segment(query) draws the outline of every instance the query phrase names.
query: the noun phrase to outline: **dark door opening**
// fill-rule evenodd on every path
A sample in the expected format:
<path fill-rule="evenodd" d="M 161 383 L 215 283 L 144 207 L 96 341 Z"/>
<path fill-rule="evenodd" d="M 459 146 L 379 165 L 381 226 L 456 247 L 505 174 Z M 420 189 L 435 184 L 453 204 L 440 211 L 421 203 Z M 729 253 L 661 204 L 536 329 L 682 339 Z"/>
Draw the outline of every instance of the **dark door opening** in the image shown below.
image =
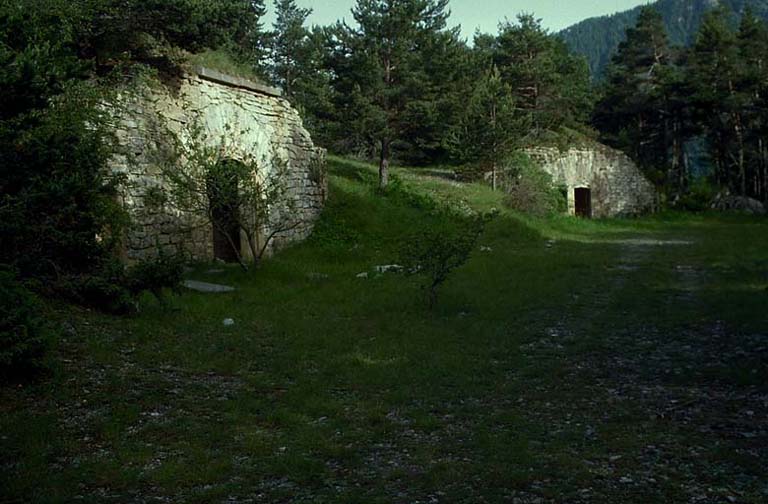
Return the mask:
<path fill-rule="evenodd" d="M 592 214 L 591 199 L 591 192 L 589 188 L 575 188 L 575 212 L 576 216 L 587 218 L 591 218 Z"/>
<path fill-rule="evenodd" d="M 207 187 L 213 230 L 214 257 L 225 262 L 238 262 L 241 248 L 239 217 L 239 203 L 237 171 L 231 168 L 231 161 L 224 161 L 217 166 L 208 174 Z"/>

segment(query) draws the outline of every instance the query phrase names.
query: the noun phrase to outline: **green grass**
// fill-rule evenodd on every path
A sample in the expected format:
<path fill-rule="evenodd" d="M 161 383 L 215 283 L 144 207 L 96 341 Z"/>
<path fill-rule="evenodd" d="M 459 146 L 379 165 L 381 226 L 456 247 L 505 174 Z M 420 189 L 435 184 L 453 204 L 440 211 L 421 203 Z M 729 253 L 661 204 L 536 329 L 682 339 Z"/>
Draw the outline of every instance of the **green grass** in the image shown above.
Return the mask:
<path fill-rule="evenodd" d="M 633 220 L 584 221 L 570 218 L 530 219 L 503 209 L 500 195 L 481 185 L 459 185 L 406 168 L 394 169 L 399 188 L 381 196 L 372 166 L 331 157 L 331 198 L 313 237 L 267 261 L 259 270 L 245 274 L 233 267 L 217 275 L 201 264 L 190 277 L 237 286 L 234 294 L 206 295 L 187 292 L 164 307 L 147 297 L 139 317 L 113 318 L 67 307 L 52 307 L 50 320 L 76 328 L 60 344 L 61 371 L 41 385 L 0 389 L 0 502 L 130 502 L 164 498 L 176 502 L 495 502 L 549 500 L 556 502 L 685 502 L 702 495 L 705 502 L 765 502 L 766 442 L 766 366 L 768 222 L 747 217 L 669 214 Z M 374 266 L 397 261 L 400 240 L 432 224 L 432 201 L 460 201 L 480 211 L 501 210 L 479 242 L 482 247 L 443 287 L 438 308 L 429 312 L 417 279 L 372 272 Z M 225 317 L 237 321 L 233 328 L 221 325 Z"/>
<path fill-rule="evenodd" d="M 258 75 L 252 66 L 238 62 L 225 50 L 212 50 L 208 49 L 200 53 L 192 54 L 187 57 L 187 64 L 193 66 L 200 66 L 216 70 L 231 76 L 245 78 L 257 82 L 262 82 L 262 77 Z"/>

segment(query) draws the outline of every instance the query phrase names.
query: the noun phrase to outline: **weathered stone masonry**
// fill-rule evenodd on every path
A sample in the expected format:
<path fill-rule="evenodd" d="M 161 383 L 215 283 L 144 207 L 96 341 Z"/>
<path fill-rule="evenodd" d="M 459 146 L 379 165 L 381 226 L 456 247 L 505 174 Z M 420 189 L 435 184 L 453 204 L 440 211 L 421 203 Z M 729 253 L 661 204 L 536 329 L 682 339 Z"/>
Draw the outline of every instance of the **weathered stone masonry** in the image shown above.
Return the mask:
<path fill-rule="evenodd" d="M 571 148 L 565 151 L 561 151 L 555 148 L 532 148 L 527 150 L 528 155 L 545 171 L 551 175 L 555 184 L 564 185 L 567 189 L 567 195 L 569 211 L 572 215 L 576 213 L 576 189 L 588 189 L 591 197 L 591 216 L 599 218 L 642 214 L 653 210 L 656 204 L 656 193 L 654 188 L 630 158 L 623 153 L 600 144 L 595 144 L 585 148 Z"/>
<path fill-rule="evenodd" d="M 156 256 L 160 250 L 169 253 L 183 252 L 193 260 L 210 260 L 214 258 L 213 233 L 212 226 L 157 201 L 156 195 L 167 185 L 157 159 L 170 135 L 182 142 L 192 141 L 193 131 L 202 130 L 203 141 L 213 147 L 227 145 L 222 157 L 238 161 L 255 160 L 259 166 L 271 170 L 280 163 L 287 171 L 287 197 L 292 199 L 303 225 L 275 237 L 272 249 L 306 238 L 311 233 L 313 222 L 321 212 L 327 193 L 327 182 L 325 172 L 325 150 L 315 147 L 298 113 L 275 89 L 201 68 L 187 75 L 173 88 L 152 81 L 121 96 L 116 105 L 116 131 L 121 153 L 113 158 L 111 169 L 125 177 L 122 192 L 123 202 L 134 222 L 125 239 L 126 258 L 130 261 Z M 245 256 L 247 248 L 243 239 Z"/>

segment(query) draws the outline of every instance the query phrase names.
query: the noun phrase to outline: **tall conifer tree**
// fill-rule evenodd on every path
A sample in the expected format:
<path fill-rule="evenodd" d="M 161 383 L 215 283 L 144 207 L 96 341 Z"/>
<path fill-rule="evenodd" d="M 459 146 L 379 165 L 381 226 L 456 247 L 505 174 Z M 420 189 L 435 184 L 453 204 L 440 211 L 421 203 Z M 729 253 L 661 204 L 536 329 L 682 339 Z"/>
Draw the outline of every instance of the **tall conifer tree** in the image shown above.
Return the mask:
<path fill-rule="evenodd" d="M 285 95 L 289 100 L 293 97 L 297 81 L 303 77 L 303 73 L 312 70 L 308 68 L 311 49 L 309 42 L 309 32 L 305 25 L 306 20 L 313 10 L 297 7 L 295 0 L 275 0 L 276 20 L 273 25 L 273 31 L 271 43 L 271 57 L 272 61 L 271 70 L 273 81 L 283 89 Z"/>
<path fill-rule="evenodd" d="M 641 11 L 636 26 L 627 30 L 626 40 L 621 44 L 608 70 L 608 79 L 603 97 L 596 107 L 594 121 L 606 142 L 625 151 L 646 169 L 658 185 L 663 183 L 666 177 L 664 171 L 669 159 L 668 112 L 664 97 L 664 80 L 671 78 L 670 69 L 672 58 L 661 14 L 649 6 Z"/>
<path fill-rule="evenodd" d="M 768 134 L 768 29 L 764 21 L 758 19 L 751 9 L 747 9 L 742 17 L 737 37 L 741 67 L 740 92 L 743 96 L 746 152 L 747 164 L 745 171 L 745 192 L 764 200 L 768 200 L 768 146 L 765 141 Z"/>
<path fill-rule="evenodd" d="M 572 126 L 591 108 L 589 73 L 585 60 L 569 53 L 564 43 L 543 28 L 540 21 L 529 14 L 521 14 L 515 23 L 507 21 L 500 26 L 500 31 L 493 45 L 493 61 L 498 68 L 505 83 L 511 87 L 519 108 L 528 113 L 534 137 L 542 133 L 556 131 L 563 125 Z"/>
<path fill-rule="evenodd" d="M 388 184 L 393 142 L 402 139 L 407 126 L 405 112 L 408 107 L 428 96 L 429 79 L 425 80 L 422 71 L 424 48 L 433 36 L 445 31 L 446 23 L 449 13 L 446 9 L 448 0 L 358 0 L 352 11 L 357 27 L 343 27 L 347 34 L 338 34 L 345 39 L 341 44 L 355 67 L 346 78 L 350 80 L 350 99 L 355 102 L 355 114 L 359 124 L 375 142 L 379 157 L 379 184 L 383 189 Z"/>
<path fill-rule="evenodd" d="M 737 39 L 731 27 L 730 12 L 724 8 L 717 8 L 707 13 L 690 55 L 689 78 L 694 93 L 693 104 L 698 113 L 698 119 L 705 128 L 711 157 L 715 168 L 715 179 L 719 185 L 727 185 L 743 194 L 746 192 L 746 175 L 745 138 L 743 109 L 745 96 L 739 92 L 742 70 Z"/>

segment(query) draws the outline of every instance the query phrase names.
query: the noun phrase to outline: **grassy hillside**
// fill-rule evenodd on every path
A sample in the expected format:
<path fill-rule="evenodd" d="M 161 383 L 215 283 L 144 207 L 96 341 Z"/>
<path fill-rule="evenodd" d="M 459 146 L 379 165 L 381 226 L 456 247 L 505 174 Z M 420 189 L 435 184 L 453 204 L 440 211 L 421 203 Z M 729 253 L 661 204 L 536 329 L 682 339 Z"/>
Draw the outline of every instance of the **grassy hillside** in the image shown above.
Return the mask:
<path fill-rule="evenodd" d="M 768 430 L 767 388 L 768 222 L 744 217 L 667 216 L 627 221 L 585 221 L 568 218 L 528 219 L 503 210 L 500 196 L 480 185 L 461 185 L 414 170 L 394 169 L 400 183 L 386 195 L 376 195 L 375 171 L 368 165 L 332 158 L 330 201 L 314 236 L 247 274 L 229 267 L 199 265 L 190 278 L 235 285 L 237 292 L 218 296 L 185 292 L 166 307 L 144 298 L 140 315 L 126 320 L 55 306 L 47 316 L 67 334 L 60 347 L 61 368 L 48 383 L 0 390 L 0 502 L 513 502 L 725 502 L 765 502 Z M 428 311 L 417 279 L 373 272 L 374 266 L 394 263 L 402 239 L 432 225 L 431 201 L 460 200 L 478 210 L 502 209 L 469 262 L 448 281 L 436 310 Z"/>
<path fill-rule="evenodd" d="M 591 18 L 565 29 L 559 34 L 573 51 L 586 57 L 593 76 L 600 77 L 619 45 L 625 38 L 626 29 L 635 24 L 642 6 L 630 10 L 607 16 Z M 662 15 L 672 44 L 683 46 L 690 45 L 694 40 L 704 15 L 708 9 L 717 4 L 718 0 L 659 0 L 652 4 Z M 749 5 L 759 17 L 768 18 L 768 0 L 719 0 L 720 4 L 725 4 L 738 16 Z"/>

